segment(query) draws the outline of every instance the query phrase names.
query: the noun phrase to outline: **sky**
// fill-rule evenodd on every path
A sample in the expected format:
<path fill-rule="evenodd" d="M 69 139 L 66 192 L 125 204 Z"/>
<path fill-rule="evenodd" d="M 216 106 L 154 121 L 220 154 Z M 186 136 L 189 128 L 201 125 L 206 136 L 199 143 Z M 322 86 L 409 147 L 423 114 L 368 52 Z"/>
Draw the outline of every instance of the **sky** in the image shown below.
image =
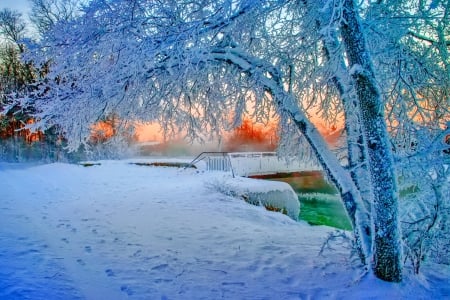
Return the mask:
<path fill-rule="evenodd" d="M 30 8 L 29 0 L 0 0 L 0 9 L 8 8 L 10 9 L 17 10 L 21 12 L 25 15 L 29 12 Z"/>
<path fill-rule="evenodd" d="M 23 16 L 25 21 L 29 24 L 30 24 L 28 13 L 29 15 L 31 8 L 29 1 L 30 0 L 0 0 L 0 10 L 7 8 L 15 11 L 19 11 Z M 34 30 L 31 25 L 29 25 L 26 31 L 27 35 L 30 36 L 34 36 Z"/>

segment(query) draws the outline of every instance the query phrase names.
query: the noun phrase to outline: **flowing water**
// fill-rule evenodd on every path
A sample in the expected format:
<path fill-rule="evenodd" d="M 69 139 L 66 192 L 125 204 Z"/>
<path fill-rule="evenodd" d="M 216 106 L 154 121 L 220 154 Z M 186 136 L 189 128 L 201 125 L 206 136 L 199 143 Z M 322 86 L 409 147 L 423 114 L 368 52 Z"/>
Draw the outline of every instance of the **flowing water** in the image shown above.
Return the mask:
<path fill-rule="evenodd" d="M 309 172 L 304 172 L 272 175 L 268 176 L 263 176 L 264 179 L 282 181 L 290 184 L 298 196 L 301 206 L 301 210 L 299 218 L 313 225 L 325 225 L 341 229 L 351 230 L 351 225 L 336 189 L 325 180 L 321 172 L 313 171 Z"/>

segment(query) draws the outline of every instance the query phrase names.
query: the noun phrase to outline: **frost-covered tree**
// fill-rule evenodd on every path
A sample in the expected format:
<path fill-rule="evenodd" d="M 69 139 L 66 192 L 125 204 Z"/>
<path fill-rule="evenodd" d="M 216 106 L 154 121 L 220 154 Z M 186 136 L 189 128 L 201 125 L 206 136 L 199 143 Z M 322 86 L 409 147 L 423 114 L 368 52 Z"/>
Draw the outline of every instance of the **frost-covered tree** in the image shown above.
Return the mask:
<path fill-rule="evenodd" d="M 22 98 L 36 90 L 35 84 L 38 77 L 42 79 L 46 73 L 47 65 L 37 66 L 31 60 L 22 58 L 27 51 L 25 46 L 27 37 L 27 28 L 25 20 L 21 13 L 7 9 L 0 10 L 0 158 L 11 161 L 34 160 L 59 160 L 59 154 L 61 150 L 57 143 L 60 137 L 53 133 L 53 129 L 49 129 L 44 132 L 40 131 L 33 133 L 26 129 L 26 125 L 35 122 L 32 116 L 33 106 L 23 105 L 17 100 Z"/>
<path fill-rule="evenodd" d="M 415 272 L 419 272 L 422 261 L 426 258 L 437 259 L 448 262 L 448 245 L 443 237 L 448 234 L 449 192 L 446 150 L 449 146 L 445 143 L 448 133 L 448 120 L 450 120 L 450 81 L 448 49 L 450 45 L 449 8 L 449 1 L 395 1 L 381 5 L 373 5 L 367 14 L 390 20 L 386 25 L 375 17 L 369 29 L 373 38 L 370 45 L 373 49 L 382 49 L 376 57 L 376 63 L 380 71 L 379 84 L 385 87 L 383 92 L 386 102 L 387 120 L 399 176 L 399 185 L 401 192 L 401 218 L 405 251 L 405 261 L 410 261 L 414 267 Z"/>
<path fill-rule="evenodd" d="M 63 22 L 68 21 L 74 18 L 79 12 L 82 2 L 81 0 L 29 0 L 31 6 L 30 19 L 34 25 L 40 35 L 44 34 L 58 22 Z"/>
<path fill-rule="evenodd" d="M 25 36 L 26 27 L 25 22 L 22 16 L 19 12 L 7 9 L 0 10 L 0 139 L 7 139 L 12 146 L 13 151 L 17 155 L 23 147 L 25 133 L 17 130 L 23 128 L 25 124 L 30 118 L 28 114 L 21 109 L 21 107 L 16 106 L 13 98 L 24 93 L 27 88 L 26 84 L 33 80 L 34 76 L 33 68 L 30 63 L 23 63 L 20 59 L 20 54 L 25 50 L 21 41 Z"/>
<path fill-rule="evenodd" d="M 25 36 L 26 25 L 21 13 L 20 12 L 8 9 L 4 9 L 0 11 L 0 33 L 4 39 L 11 43 L 18 45 L 21 39 L 23 39 Z"/>
<path fill-rule="evenodd" d="M 400 281 L 402 277 L 402 255 L 398 214 L 398 190 L 392 150 L 394 146 L 389 136 L 395 130 L 386 127 L 386 120 L 398 113 L 392 101 L 393 91 L 401 93 L 393 80 L 398 74 L 383 64 L 387 49 L 408 59 L 408 64 L 419 65 L 430 61 L 425 56 L 416 61 L 414 45 L 397 37 L 413 37 L 421 34 L 410 24 L 404 24 L 402 33 L 390 30 L 383 31 L 383 26 L 396 20 L 395 9 L 401 7 L 401 1 L 390 6 L 382 1 L 356 6 L 353 0 L 331 1 L 290 1 L 286 0 L 236 1 L 203 1 L 173 0 L 154 2 L 136 0 L 93 1 L 72 21 L 58 23 L 43 36 L 40 48 L 36 50 L 35 60 L 53 61 L 47 82 L 41 84 L 40 97 L 29 99 L 39 110 L 36 116 L 40 121 L 36 126 L 51 126 L 57 123 L 73 150 L 88 142 L 93 124 L 109 115 L 115 115 L 121 120 L 159 121 L 168 133 L 183 129 L 189 137 L 196 138 L 204 131 L 219 133 L 221 129 L 240 126 L 243 112 L 251 110 L 257 119 L 266 119 L 274 114 L 280 118 L 282 143 L 299 134 L 308 144 L 330 179 L 338 189 L 354 228 L 355 244 L 362 262 L 367 265 L 374 257 L 373 270 L 378 277 L 390 281 Z M 342 166 L 311 120 L 317 114 L 331 125 L 345 117 L 349 164 Z M 379 33 L 379 39 L 390 43 L 390 48 L 383 48 L 386 43 L 376 44 L 366 36 L 374 32 Z M 421 89 L 431 91 L 432 85 L 427 82 L 410 91 L 410 95 L 418 95 Z M 398 103 L 409 106 L 409 98 Z M 408 120 L 416 120 L 405 111 Z"/>

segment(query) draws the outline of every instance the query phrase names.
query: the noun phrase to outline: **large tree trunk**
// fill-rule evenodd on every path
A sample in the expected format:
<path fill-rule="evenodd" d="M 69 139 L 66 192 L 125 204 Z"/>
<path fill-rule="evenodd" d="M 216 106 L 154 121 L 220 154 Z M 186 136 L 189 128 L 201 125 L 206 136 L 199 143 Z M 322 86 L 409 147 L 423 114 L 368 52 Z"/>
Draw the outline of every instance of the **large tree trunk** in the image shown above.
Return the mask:
<path fill-rule="evenodd" d="M 371 230 L 369 214 L 365 208 L 361 195 L 350 174 L 342 167 L 334 154 L 328 149 L 328 145 L 315 127 L 308 119 L 298 106 L 291 95 L 284 92 L 281 87 L 282 83 L 275 85 L 266 84 L 266 86 L 273 97 L 276 105 L 281 112 L 288 115 L 308 142 L 322 167 L 339 192 L 345 208 L 352 224 L 356 247 L 358 251 L 362 263 L 366 264 L 371 254 Z"/>
<path fill-rule="evenodd" d="M 331 79 L 331 81 L 338 91 L 344 107 L 345 129 L 347 137 L 348 168 L 351 176 L 360 193 L 367 210 L 370 213 L 373 200 L 370 181 L 370 175 L 368 171 L 367 160 L 367 152 L 365 147 L 364 138 L 361 126 L 358 104 L 355 94 L 351 92 L 349 80 L 351 78 L 345 76 L 346 70 L 343 54 L 339 51 L 339 42 L 335 32 L 333 30 L 322 35 L 324 55 L 329 62 L 336 64 L 333 68 L 337 69 Z M 317 21 L 318 30 L 323 32 L 322 20 L 318 17 Z"/>
<path fill-rule="evenodd" d="M 366 210 L 359 190 L 350 174 L 342 168 L 336 157 L 327 150 L 327 145 L 323 138 L 317 130 L 309 121 L 305 116 L 299 117 L 300 108 L 297 113 L 292 113 L 292 106 L 288 108 L 281 106 L 281 109 L 288 113 L 299 130 L 304 136 L 308 142 L 322 167 L 339 192 L 347 213 L 351 221 L 353 229 L 356 247 L 358 251 L 361 261 L 366 264 L 371 255 L 371 228 L 369 215 Z M 279 106 L 283 101 L 277 101 Z"/>
<path fill-rule="evenodd" d="M 341 32 L 350 67 L 350 72 L 353 78 L 359 104 L 362 126 L 364 132 L 366 146 L 368 151 L 369 165 L 374 196 L 373 210 L 374 230 L 374 274 L 381 279 L 392 282 L 400 282 L 402 278 L 402 260 L 401 237 L 398 216 L 398 196 L 394 168 L 394 164 L 384 117 L 384 107 L 380 92 L 377 86 L 370 56 L 365 43 L 365 38 L 353 0 L 344 0 L 343 13 L 343 20 L 341 24 Z"/>
<path fill-rule="evenodd" d="M 347 71 L 343 54 L 340 50 L 340 43 L 335 28 L 327 28 L 323 25 L 330 23 L 329 17 L 332 15 L 331 10 L 335 8 L 329 5 L 327 10 L 323 1 L 311 1 L 303 0 L 303 4 L 307 7 L 308 11 L 313 13 L 315 19 L 317 32 L 321 32 L 321 37 L 323 44 L 323 54 L 330 66 L 334 71 L 331 80 L 338 92 L 344 107 L 345 129 L 347 136 L 346 140 L 347 144 L 348 168 L 351 177 L 355 185 L 364 204 L 367 215 L 366 219 L 371 220 L 371 210 L 373 199 L 371 188 L 370 177 L 367 164 L 367 154 L 364 143 L 364 138 L 361 126 L 357 99 L 355 93 L 351 92 L 350 77 Z M 370 238 L 368 242 L 369 258 L 371 255 L 372 247 Z M 372 228 L 368 225 L 367 232 L 368 237 L 372 235 Z M 345 203 L 351 199 L 345 200 L 347 196 L 340 194 Z"/>
<path fill-rule="evenodd" d="M 281 77 L 277 70 L 272 66 L 246 54 L 245 52 L 237 48 L 219 48 L 212 52 L 212 58 L 217 61 L 226 62 L 234 65 L 250 75 L 257 76 L 266 89 L 272 96 L 279 112 L 287 115 L 297 127 L 307 140 L 322 167 L 339 191 L 348 215 L 352 223 L 356 247 L 363 264 L 367 264 L 370 257 L 371 233 L 371 225 L 369 217 L 361 198 L 359 191 L 348 172 L 342 167 L 334 154 L 328 149 L 328 145 L 315 127 L 308 119 L 304 113 L 299 107 L 292 95 L 284 91 Z M 262 73 L 260 69 L 265 70 Z"/>

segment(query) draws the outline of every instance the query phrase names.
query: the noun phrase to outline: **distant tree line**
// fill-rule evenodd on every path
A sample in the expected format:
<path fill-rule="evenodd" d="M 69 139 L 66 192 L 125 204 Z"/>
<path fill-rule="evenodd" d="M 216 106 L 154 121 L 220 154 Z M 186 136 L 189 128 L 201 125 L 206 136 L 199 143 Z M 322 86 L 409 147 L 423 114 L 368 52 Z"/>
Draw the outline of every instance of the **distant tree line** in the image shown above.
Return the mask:
<path fill-rule="evenodd" d="M 0 10 L 0 159 L 10 161 L 25 161 L 29 160 L 48 161 L 75 160 L 98 157 L 113 157 L 118 155 L 118 151 L 110 140 L 115 134 L 115 127 L 114 116 L 105 116 L 99 119 L 100 125 L 93 129 L 89 145 L 90 149 L 85 148 L 70 153 L 64 149 L 68 141 L 58 129 L 58 123 L 44 130 L 35 130 L 34 126 L 36 119 L 31 115 L 36 111 L 32 105 L 23 104 L 26 97 L 38 97 L 40 93 L 31 95 L 41 87 L 41 82 L 53 81 L 58 82 L 60 78 L 51 78 L 47 76 L 51 60 L 44 61 L 37 65 L 31 58 L 26 57 L 29 50 L 26 44 L 31 45 L 50 29 L 58 22 L 67 22 L 74 18 L 80 12 L 82 0 L 30 0 L 31 10 L 29 17 L 31 24 L 26 22 L 26 18 L 20 12 L 8 9 Z M 129 143 L 135 138 L 129 134 L 124 143 Z M 45 89 L 42 93 L 46 93 Z"/>

